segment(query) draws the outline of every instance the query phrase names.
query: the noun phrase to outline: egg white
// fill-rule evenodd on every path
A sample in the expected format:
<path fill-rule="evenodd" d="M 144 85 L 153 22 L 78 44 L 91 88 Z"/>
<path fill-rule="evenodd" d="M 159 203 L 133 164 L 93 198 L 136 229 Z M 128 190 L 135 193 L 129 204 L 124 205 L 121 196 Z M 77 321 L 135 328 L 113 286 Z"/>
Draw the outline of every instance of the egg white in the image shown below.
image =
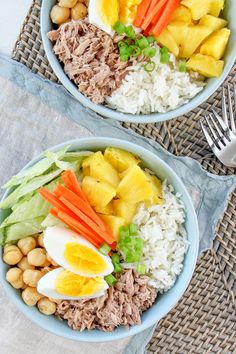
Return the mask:
<path fill-rule="evenodd" d="M 50 257 L 59 265 L 64 268 L 76 274 L 86 277 L 91 277 L 89 278 L 100 276 L 102 277 L 109 274 L 113 272 L 114 268 L 111 260 L 109 256 L 105 256 L 100 253 L 91 243 L 86 240 L 81 236 L 75 232 L 69 229 L 61 227 L 55 226 L 53 227 L 49 227 L 45 230 L 44 234 L 44 238 L 43 240 L 45 248 Z M 94 251 L 105 261 L 107 268 L 102 272 L 98 274 L 92 274 L 89 272 L 83 272 L 76 269 L 71 266 L 67 261 L 64 256 L 65 247 L 67 243 L 71 243 L 72 242 L 77 243 L 87 247 Z"/>
<path fill-rule="evenodd" d="M 100 4 L 100 0 L 90 0 L 89 3 L 88 13 L 89 15 L 89 22 L 102 30 L 110 35 L 112 35 L 114 34 L 114 30 L 109 25 L 105 24 L 103 20 L 100 15 L 100 10 L 99 6 Z"/>
<path fill-rule="evenodd" d="M 55 283 L 56 279 L 60 273 L 65 270 L 62 268 L 58 268 L 49 272 L 40 279 L 37 286 L 37 291 L 41 294 L 47 297 L 55 299 L 66 300 L 76 300 L 85 299 L 96 298 L 101 296 L 105 294 L 106 291 L 109 287 L 105 280 L 104 281 L 104 286 L 102 290 L 93 294 L 85 296 L 70 296 L 61 294 L 56 291 L 55 287 Z"/>

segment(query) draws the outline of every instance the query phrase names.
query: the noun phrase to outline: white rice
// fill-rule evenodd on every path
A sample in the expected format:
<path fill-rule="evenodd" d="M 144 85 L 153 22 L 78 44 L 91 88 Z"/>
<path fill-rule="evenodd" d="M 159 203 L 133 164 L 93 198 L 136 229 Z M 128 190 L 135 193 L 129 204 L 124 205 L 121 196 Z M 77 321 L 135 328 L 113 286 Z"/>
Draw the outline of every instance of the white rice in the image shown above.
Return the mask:
<path fill-rule="evenodd" d="M 170 54 L 170 64 L 164 64 L 160 63 L 160 48 L 156 45 L 157 51 L 156 56 L 150 60 L 156 63 L 156 68 L 151 72 L 144 71 L 144 63 L 140 63 L 133 67 L 133 69 L 125 78 L 121 86 L 113 92 L 111 96 L 106 99 L 108 106 L 121 112 L 135 114 L 148 114 L 154 112 L 165 112 L 176 108 L 186 103 L 203 89 L 204 84 L 201 77 L 197 73 L 179 72 L 178 68 L 178 64 L 173 54 Z"/>
<path fill-rule="evenodd" d="M 163 192 L 165 199 L 165 203 L 162 205 L 155 205 L 147 209 L 146 210 L 142 203 L 133 221 L 139 228 L 139 236 L 143 238 L 144 242 L 143 254 L 140 263 L 145 265 L 149 276 L 150 276 L 150 285 L 154 286 L 161 293 L 166 291 L 174 285 L 176 278 L 180 273 L 183 267 L 184 256 L 188 247 L 186 232 L 183 226 L 185 219 L 185 215 L 184 206 L 180 199 L 180 196 L 174 194 L 172 186 L 167 186 L 166 181 L 163 184 Z"/>

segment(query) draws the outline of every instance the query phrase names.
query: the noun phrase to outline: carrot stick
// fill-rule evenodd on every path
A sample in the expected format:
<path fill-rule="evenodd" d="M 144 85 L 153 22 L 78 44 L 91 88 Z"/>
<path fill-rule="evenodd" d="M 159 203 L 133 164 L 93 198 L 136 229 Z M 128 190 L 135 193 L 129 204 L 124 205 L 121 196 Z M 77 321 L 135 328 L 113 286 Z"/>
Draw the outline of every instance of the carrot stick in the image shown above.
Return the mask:
<path fill-rule="evenodd" d="M 158 14 L 165 4 L 166 4 L 167 0 L 159 0 L 153 8 L 151 10 L 151 5 L 148 12 L 141 26 L 142 29 L 145 30 L 147 30 L 146 29 L 156 15 L 157 12 Z"/>
<path fill-rule="evenodd" d="M 161 10 L 160 8 L 159 11 L 157 11 L 151 22 L 153 24 L 151 25 L 155 25 L 160 17 L 162 13 L 163 12 L 166 5 L 166 3 L 162 6 Z"/>
<path fill-rule="evenodd" d="M 88 217 L 81 211 L 71 203 L 65 198 L 64 197 L 60 197 L 59 200 L 75 214 L 87 225 L 97 234 L 104 239 L 104 241 L 110 244 L 114 242 L 114 237 L 113 237 L 107 232 L 102 230 Z"/>
<path fill-rule="evenodd" d="M 73 217 L 77 216 L 69 209 L 65 206 L 63 204 L 54 194 L 50 192 L 46 189 L 43 187 L 42 186 L 39 190 L 40 195 L 51 204 L 55 207 L 67 213 Z"/>
<path fill-rule="evenodd" d="M 149 35 L 151 30 L 153 26 L 151 22 L 148 27 L 143 31 L 143 35 L 146 36 L 148 36 Z"/>
<path fill-rule="evenodd" d="M 106 226 L 89 204 L 88 204 L 72 191 L 61 185 L 57 185 L 57 186 L 54 192 L 57 196 L 61 197 L 65 197 L 67 200 L 73 204 L 85 214 L 89 217 L 104 231 L 106 230 Z"/>
<path fill-rule="evenodd" d="M 153 28 L 153 32 L 155 36 L 159 36 L 161 32 L 165 29 L 169 22 L 172 15 L 174 11 L 178 6 L 180 2 L 180 0 L 168 0 L 164 9 L 159 19 Z"/>
<path fill-rule="evenodd" d="M 50 210 L 52 211 L 49 212 L 67 225 L 73 229 L 85 238 L 96 247 L 99 248 L 104 242 L 102 239 L 94 235 L 92 232 L 90 234 L 89 230 L 84 230 L 83 225 L 82 225 L 77 221 L 73 218 L 72 218 L 67 214 L 63 212 L 59 211 L 58 210 L 56 214 L 55 211 Z"/>
<path fill-rule="evenodd" d="M 147 13 L 146 15 L 151 12 L 159 0 L 152 0 Z"/>
<path fill-rule="evenodd" d="M 138 8 L 135 20 L 134 19 L 133 23 L 136 27 L 140 27 L 147 12 L 151 3 L 151 0 L 143 0 L 138 7 Z"/>
<path fill-rule="evenodd" d="M 84 201 L 88 202 L 88 201 L 80 186 L 80 185 L 76 177 L 76 176 L 72 170 L 68 170 L 63 173 L 62 174 L 62 179 L 69 189 L 70 189 L 75 193 L 81 197 Z M 66 184 L 68 183 L 69 185 Z"/>

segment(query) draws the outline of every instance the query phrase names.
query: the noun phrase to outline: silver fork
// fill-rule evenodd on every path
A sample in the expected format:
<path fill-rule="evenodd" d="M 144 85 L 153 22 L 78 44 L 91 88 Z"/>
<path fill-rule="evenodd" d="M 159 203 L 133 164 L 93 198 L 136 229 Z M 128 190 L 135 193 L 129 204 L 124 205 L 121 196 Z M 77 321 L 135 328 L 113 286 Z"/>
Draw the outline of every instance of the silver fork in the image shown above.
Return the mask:
<path fill-rule="evenodd" d="M 205 117 L 200 121 L 202 129 L 206 137 L 207 141 L 214 153 L 223 164 L 229 167 L 236 167 L 236 127 L 235 125 L 234 110 L 236 114 L 236 85 L 234 83 L 234 109 L 233 111 L 233 107 L 229 85 L 227 88 L 228 103 L 229 109 L 229 113 L 227 112 L 226 103 L 226 96 L 224 87 L 222 93 L 222 104 L 223 120 L 216 111 L 212 109 L 212 113 Z"/>

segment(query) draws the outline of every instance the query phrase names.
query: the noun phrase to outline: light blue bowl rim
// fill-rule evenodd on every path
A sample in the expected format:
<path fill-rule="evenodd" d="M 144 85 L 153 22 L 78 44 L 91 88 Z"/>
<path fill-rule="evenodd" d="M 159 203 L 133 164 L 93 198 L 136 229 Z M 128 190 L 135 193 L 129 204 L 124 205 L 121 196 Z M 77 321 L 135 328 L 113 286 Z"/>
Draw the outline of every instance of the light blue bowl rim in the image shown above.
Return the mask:
<path fill-rule="evenodd" d="M 90 100 L 80 93 L 74 84 L 70 80 L 64 72 L 56 56 L 53 52 L 51 43 L 47 36 L 47 33 L 50 29 L 51 23 L 49 15 L 51 7 L 55 0 L 42 0 L 40 23 L 41 33 L 43 43 L 46 54 L 50 64 L 55 74 L 66 89 L 79 101 L 86 107 L 87 107 L 101 115 L 115 120 L 136 123 L 149 123 L 166 121 L 183 115 L 193 110 L 209 98 L 218 88 L 226 78 L 236 59 L 236 44 L 234 39 L 235 33 L 231 33 L 231 45 L 233 47 L 227 55 L 225 66 L 222 75 L 218 78 L 211 79 L 211 86 L 207 86 L 196 96 L 187 103 L 174 110 L 164 113 L 155 113 L 144 115 L 135 115 L 122 113 L 101 105 L 94 104 Z M 236 4 L 232 3 L 231 7 L 235 7 L 236 12 Z M 231 12 L 229 16 L 233 15 Z"/>
<path fill-rule="evenodd" d="M 193 204 L 188 192 L 180 178 L 177 175 L 165 162 L 153 153 L 148 150 L 133 143 L 128 142 L 121 139 L 108 138 L 104 137 L 93 137 L 89 138 L 75 139 L 56 145 L 46 150 L 56 151 L 66 146 L 70 146 L 72 150 L 88 149 L 95 150 L 104 148 L 107 146 L 119 147 L 125 150 L 130 151 L 146 159 L 154 159 L 156 164 L 160 166 L 167 175 L 174 179 L 176 183 L 182 190 L 183 196 L 188 204 L 188 210 L 186 209 L 187 216 L 190 217 L 194 230 L 193 232 L 194 238 L 191 234 L 190 245 L 192 252 L 192 256 L 188 264 L 184 267 L 188 266 L 188 272 L 181 284 L 178 296 L 173 299 L 169 307 L 163 311 L 156 314 L 152 313 L 152 307 L 148 310 L 147 319 L 139 325 L 133 326 L 128 330 L 121 326 L 113 332 L 106 332 L 95 330 L 80 332 L 72 330 L 66 325 L 66 330 L 59 328 L 54 328 L 54 323 L 50 322 L 48 317 L 39 313 L 37 309 L 26 306 L 23 302 L 19 294 L 5 279 L 6 266 L 3 262 L 2 257 L 0 259 L 0 275 L 4 289 L 9 297 L 22 313 L 32 321 L 42 328 L 47 330 L 52 333 L 68 339 L 87 342 L 103 342 L 116 340 L 128 337 L 138 333 L 152 326 L 167 314 L 177 303 L 184 293 L 192 277 L 195 267 L 197 261 L 199 245 L 199 231 L 197 218 Z M 27 169 L 43 158 L 43 152 L 27 164 L 23 169 Z M 7 190 L 2 199 L 6 198 L 10 191 Z"/>

